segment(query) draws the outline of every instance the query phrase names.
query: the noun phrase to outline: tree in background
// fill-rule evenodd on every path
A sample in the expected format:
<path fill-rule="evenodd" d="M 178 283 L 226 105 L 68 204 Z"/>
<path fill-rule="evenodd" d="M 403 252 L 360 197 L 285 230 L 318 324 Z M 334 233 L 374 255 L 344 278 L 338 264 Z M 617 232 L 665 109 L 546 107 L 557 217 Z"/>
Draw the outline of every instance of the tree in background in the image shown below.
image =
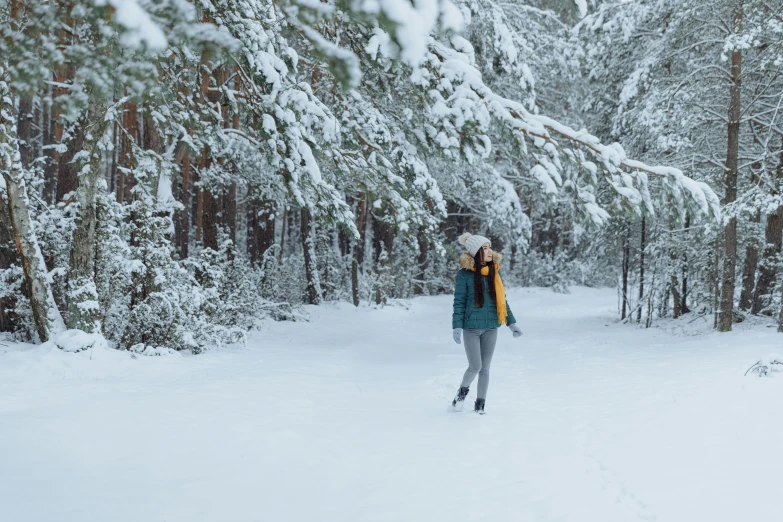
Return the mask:
<path fill-rule="evenodd" d="M 218 2 L 53 2 L 0 3 L 4 84 L 3 170 L 11 235 L 21 238 L 20 259 L 36 259 L 37 265 L 23 271 L 24 285 L 8 282 L 16 308 L 5 328 L 25 338 L 32 323 L 42 341 L 61 331 L 55 318 L 61 314 L 69 328 L 102 334 L 117 347 L 155 354 L 160 348 L 200 350 L 214 344 L 238 342 L 259 317 L 300 318 L 293 305 L 345 298 L 384 304 L 388 299 L 443 292 L 449 285 L 454 239 L 465 228 L 485 233 L 510 250 L 510 279 L 566 290 L 569 283 L 602 283 L 611 266 L 608 256 L 593 256 L 606 266 L 597 272 L 582 265 L 577 254 L 619 219 L 664 219 L 675 227 L 708 226 L 720 214 L 718 198 L 703 178 L 687 178 L 667 157 L 609 142 L 622 136 L 604 132 L 605 121 L 588 122 L 595 135 L 585 130 L 577 102 L 588 104 L 594 92 L 570 53 L 584 47 L 569 26 L 586 14 L 583 4 L 562 4 L 558 13 L 533 3 L 442 1 L 419 5 L 385 0 L 372 9 L 362 4 L 222 0 Z M 651 231 L 639 256 L 661 235 Z M 5 273 L 13 278 L 15 259 L 6 259 Z"/>

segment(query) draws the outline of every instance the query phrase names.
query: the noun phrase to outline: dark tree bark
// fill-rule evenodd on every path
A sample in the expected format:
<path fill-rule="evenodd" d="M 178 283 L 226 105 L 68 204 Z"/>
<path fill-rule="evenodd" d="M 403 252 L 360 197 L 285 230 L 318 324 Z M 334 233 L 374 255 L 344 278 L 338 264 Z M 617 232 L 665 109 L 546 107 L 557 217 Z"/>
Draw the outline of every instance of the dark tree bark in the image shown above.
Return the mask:
<path fill-rule="evenodd" d="M 321 288 L 317 266 L 316 249 L 316 240 L 315 231 L 311 217 L 310 211 L 306 207 L 301 209 L 301 237 L 304 254 L 305 268 L 307 281 L 306 288 L 306 302 L 309 304 L 320 304 L 322 299 Z"/>
<path fill-rule="evenodd" d="M 352 296 L 353 304 L 358 307 L 360 303 L 359 281 L 358 277 L 359 271 L 359 265 L 363 262 L 363 257 L 366 214 L 366 202 L 367 196 L 363 194 L 359 204 L 357 228 L 359 232 L 359 237 L 352 243 L 352 263 L 351 274 Z"/>
<path fill-rule="evenodd" d="M 750 310 L 753 302 L 755 283 L 756 285 L 756 274 L 759 258 L 759 253 L 758 249 L 754 243 L 750 243 L 746 248 L 746 253 L 743 266 L 742 281 L 742 287 L 739 304 L 739 308 L 744 311 Z M 760 215 L 758 213 L 751 218 L 751 223 L 759 223 L 760 219 Z"/>
<path fill-rule="evenodd" d="M 84 132 L 83 125 L 78 123 L 71 126 L 72 134 L 67 142 L 65 154 L 59 155 L 57 169 L 57 183 L 56 200 L 61 201 L 66 195 L 75 191 L 78 186 L 78 172 L 77 167 L 73 161 L 75 154 L 84 149 Z"/>
<path fill-rule="evenodd" d="M 261 258 L 257 237 L 259 224 L 260 219 L 258 215 L 260 211 L 260 205 L 258 201 L 252 198 L 253 188 L 251 185 L 248 192 L 248 200 L 245 207 L 246 213 L 246 247 L 248 257 L 252 266 L 256 266 Z"/>
<path fill-rule="evenodd" d="M 181 187 L 181 201 L 183 208 L 179 213 L 179 247 L 181 259 L 187 259 L 189 252 L 190 229 L 191 223 L 191 197 L 190 199 L 191 186 L 190 177 L 191 179 L 190 151 L 186 148 L 182 162 Z"/>
<path fill-rule="evenodd" d="M 753 293 L 751 307 L 751 313 L 756 314 L 762 313 L 770 302 L 772 292 L 778 273 L 777 257 L 780 253 L 783 242 L 783 207 L 779 207 L 774 213 L 768 216 L 765 231 L 765 244 L 762 260 L 759 266 L 758 280 Z M 769 316 L 772 313 L 768 311 Z"/>
<path fill-rule="evenodd" d="M 257 223 L 257 227 L 255 233 L 255 242 L 260 256 L 263 256 L 275 243 L 275 228 L 277 216 L 277 208 L 274 201 L 269 200 L 262 202 L 261 211 Z"/>
<path fill-rule="evenodd" d="M 735 50 L 731 56 L 731 67 L 730 100 L 728 110 L 728 134 L 726 167 L 724 181 L 724 196 L 722 202 L 723 206 L 736 201 L 737 193 L 740 121 L 741 115 L 741 77 L 742 55 L 741 50 Z M 721 284 L 720 307 L 718 321 L 718 331 L 725 332 L 731 331 L 732 327 L 737 255 L 737 217 L 731 217 L 724 230 L 724 238 L 723 272 L 721 278 Z M 735 7 L 733 24 L 735 32 L 740 30 L 743 16 L 742 5 Z"/>
<path fill-rule="evenodd" d="M 13 265 L 19 265 L 19 258 L 14 243 L 14 238 L 12 224 L 8 207 L 4 198 L 0 197 L 0 269 L 4 270 L 9 268 Z M 16 330 L 16 322 L 8 311 L 16 307 L 16 297 L 10 294 L 0 299 L 0 331 L 9 332 Z M 24 289 L 24 294 L 29 297 L 29 289 Z"/>
<path fill-rule="evenodd" d="M 247 243 L 248 255 L 253 265 L 257 264 L 262 261 L 264 253 L 275 243 L 275 222 L 274 211 L 275 209 L 273 201 L 259 201 L 256 199 L 251 199 L 247 206 Z M 252 195 L 252 187 L 251 186 L 250 191 Z"/>
<path fill-rule="evenodd" d="M 197 243 L 205 244 L 204 234 L 205 220 L 205 206 L 209 205 L 211 197 L 203 186 L 198 186 L 197 191 L 195 210 L 195 239 Z M 199 158 L 199 164 L 197 181 L 201 181 L 202 173 L 208 168 L 209 160 L 207 149 L 203 148 Z"/>
<path fill-rule="evenodd" d="M 33 134 L 32 130 L 33 126 L 33 110 L 32 99 L 27 96 L 22 96 L 19 100 L 19 115 L 17 131 L 17 137 L 19 145 L 20 159 L 24 168 L 29 168 L 33 157 Z"/>
<path fill-rule="evenodd" d="M 219 218 L 221 198 L 214 196 L 209 190 L 201 189 L 202 201 L 201 223 L 203 242 L 203 246 L 218 251 L 218 238 Z"/>
<path fill-rule="evenodd" d="M 644 215 L 641 222 L 641 232 L 640 255 L 640 272 L 639 295 L 639 301 L 637 309 L 637 322 L 641 322 L 642 308 L 642 303 L 644 296 L 645 259 L 646 239 L 646 220 Z"/>
<path fill-rule="evenodd" d="M 55 150 L 53 154 L 53 173 L 56 177 L 55 201 L 61 201 L 64 195 L 76 189 L 77 183 L 76 172 L 71 164 L 74 154 L 82 148 L 82 135 L 80 126 L 71 129 L 72 133 L 67 142 L 65 152 L 61 153 Z M 69 90 L 66 85 L 73 83 L 75 72 L 74 64 L 66 62 L 56 64 L 53 73 L 53 82 L 52 95 L 54 99 L 53 130 L 53 144 L 62 145 L 65 137 L 66 122 L 64 121 L 58 98 L 68 94 Z M 74 29 L 74 21 L 69 17 L 73 6 L 73 1 L 65 1 L 60 4 L 61 12 L 66 14 L 58 33 L 59 44 L 63 49 L 73 45 L 73 36 L 77 33 Z"/>
<path fill-rule="evenodd" d="M 685 314 L 690 311 L 687 305 L 688 281 L 688 258 L 687 253 L 683 252 L 682 254 L 681 277 L 681 290 L 680 294 L 681 302 L 680 308 L 681 310 L 681 314 Z M 689 230 L 690 224 L 690 215 L 686 213 L 685 223 L 686 235 L 690 234 Z"/>
<path fill-rule="evenodd" d="M 621 319 L 625 319 L 629 311 L 628 294 L 628 281 L 630 261 L 630 248 L 629 239 L 626 233 L 623 248 L 622 271 L 622 304 Z"/>
<path fill-rule="evenodd" d="M 140 131 L 138 121 L 138 112 L 137 105 L 132 102 L 128 102 L 122 117 L 122 128 L 120 132 L 119 170 L 116 191 L 116 195 L 117 201 L 121 203 L 130 199 L 131 189 L 133 185 L 132 173 L 128 172 L 135 167 L 134 152 L 134 147 L 140 143 Z"/>
<path fill-rule="evenodd" d="M 779 206 L 767 219 L 765 230 L 765 245 L 759 269 L 759 276 L 754 291 L 751 309 L 751 313 L 758 314 L 764 310 L 772 300 L 771 296 L 777 276 L 778 268 L 777 259 L 783 247 L 783 206 Z M 775 170 L 773 195 L 778 195 L 780 191 L 780 184 L 783 180 L 783 149 L 780 154 L 778 164 Z M 771 311 L 767 313 L 772 316 Z"/>
<path fill-rule="evenodd" d="M 226 229 L 232 242 L 236 243 L 237 213 L 237 190 L 236 183 L 231 183 L 226 194 L 222 212 Z"/>
<path fill-rule="evenodd" d="M 778 324 L 777 331 L 781 333 L 783 333 L 783 306 L 782 306 L 779 313 L 778 320 Z"/>
<path fill-rule="evenodd" d="M 712 309 L 714 316 L 714 328 L 718 328 L 720 305 L 720 251 L 718 239 L 716 237 L 715 244 L 713 269 L 712 271 L 713 283 L 711 291 L 712 297 Z"/>
<path fill-rule="evenodd" d="M 289 217 L 288 208 L 284 207 L 281 226 L 281 242 L 280 246 L 279 259 L 281 259 L 284 255 L 284 250 L 286 246 L 286 238 L 290 227 L 289 222 Z"/>
<path fill-rule="evenodd" d="M 418 237 L 417 235 L 419 251 L 417 262 L 418 267 L 417 276 L 418 281 L 414 284 L 413 295 L 423 295 L 425 287 L 425 272 L 427 264 L 428 244 L 426 233 L 423 228 L 419 230 Z"/>
<path fill-rule="evenodd" d="M 373 242 L 374 256 L 373 260 L 379 277 L 375 289 L 375 303 L 379 305 L 386 303 L 390 288 L 390 259 L 393 243 L 393 229 L 392 225 L 377 219 L 371 214 L 373 226 Z"/>
<path fill-rule="evenodd" d="M 687 274 L 687 255 L 683 254 L 683 261 L 681 281 L 681 285 L 682 285 L 680 294 L 681 302 L 680 308 L 682 315 L 691 312 L 687 304 L 688 281 Z"/>
<path fill-rule="evenodd" d="M 679 283 L 677 279 L 676 275 L 672 274 L 671 279 L 671 290 L 673 306 L 673 318 L 676 319 L 680 317 L 682 313 L 681 304 L 681 298 L 679 290 Z"/>
<path fill-rule="evenodd" d="M 42 111 L 42 140 L 43 144 L 46 148 L 45 152 L 46 160 L 44 168 L 44 191 L 43 195 L 46 202 L 53 205 L 56 201 L 57 169 L 57 165 L 55 161 L 55 152 L 51 145 L 55 144 L 54 137 L 54 116 L 51 110 L 51 105 L 47 104 L 43 104 Z"/>

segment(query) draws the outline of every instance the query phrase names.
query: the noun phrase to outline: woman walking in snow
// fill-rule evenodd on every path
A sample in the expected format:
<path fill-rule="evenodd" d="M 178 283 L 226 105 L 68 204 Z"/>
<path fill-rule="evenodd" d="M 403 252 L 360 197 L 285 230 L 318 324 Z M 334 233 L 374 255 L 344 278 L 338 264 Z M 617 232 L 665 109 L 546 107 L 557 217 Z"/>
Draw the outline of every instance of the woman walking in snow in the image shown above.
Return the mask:
<path fill-rule="evenodd" d="M 499 273 L 500 255 L 492 251 L 490 241 L 485 237 L 465 233 L 459 237 L 458 242 L 468 250 L 462 253 L 459 260 L 460 269 L 456 277 L 456 284 L 454 294 L 452 327 L 454 341 L 459 344 L 464 334 L 464 345 L 469 365 L 456 396 L 452 402 L 452 407 L 457 410 L 461 410 L 472 382 L 478 374 L 478 390 L 474 408 L 477 413 L 484 414 L 485 401 L 489 382 L 489 370 L 497 338 L 497 330 L 500 325 L 507 324 L 515 338 L 522 335 L 505 297 L 505 292 Z"/>

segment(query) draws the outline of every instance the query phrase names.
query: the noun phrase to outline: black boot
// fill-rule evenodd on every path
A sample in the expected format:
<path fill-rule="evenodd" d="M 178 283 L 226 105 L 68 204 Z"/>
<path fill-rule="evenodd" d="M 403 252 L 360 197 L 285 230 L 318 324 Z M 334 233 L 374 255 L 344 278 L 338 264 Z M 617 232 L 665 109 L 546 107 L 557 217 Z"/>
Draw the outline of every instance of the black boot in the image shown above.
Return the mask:
<path fill-rule="evenodd" d="M 484 409 L 485 405 L 485 399 L 483 399 L 477 398 L 475 402 L 474 408 L 475 412 L 480 413 L 478 414 L 484 415 L 485 413 Z"/>
<path fill-rule="evenodd" d="M 460 387 L 457 394 L 452 402 L 452 407 L 456 410 L 461 410 L 464 405 L 464 401 L 469 391 L 469 387 Z"/>

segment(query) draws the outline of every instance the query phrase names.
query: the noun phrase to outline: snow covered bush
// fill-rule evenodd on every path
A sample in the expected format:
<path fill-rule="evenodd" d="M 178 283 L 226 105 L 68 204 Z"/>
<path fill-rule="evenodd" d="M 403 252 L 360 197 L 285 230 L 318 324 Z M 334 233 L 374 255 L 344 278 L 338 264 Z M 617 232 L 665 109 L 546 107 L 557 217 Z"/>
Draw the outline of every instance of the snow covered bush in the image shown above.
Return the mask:
<path fill-rule="evenodd" d="M 783 372 L 783 357 L 775 354 L 770 354 L 770 355 L 763 357 L 746 371 L 745 374 L 752 373 L 760 377 L 771 376 L 775 373 Z"/>
<path fill-rule="evenodd" d="M 16 264 L 0 270 L 0 308 L 0 318 L 4 331 L 12 332 L 15 339 L 26 341 L 33 339 L 35 331 L 28 298 L 23 294 L 24 274 L 22 268 Z"/>
<path fill-rule="evenodd" d="M 95 349 L 99 350 L 108 348 L 107 340 L 99 333 L 87 333 L 80 330 L 70 329 L 61 333 L 52 340 L 54 344 L 63 351 L 75 353 Z"/>

